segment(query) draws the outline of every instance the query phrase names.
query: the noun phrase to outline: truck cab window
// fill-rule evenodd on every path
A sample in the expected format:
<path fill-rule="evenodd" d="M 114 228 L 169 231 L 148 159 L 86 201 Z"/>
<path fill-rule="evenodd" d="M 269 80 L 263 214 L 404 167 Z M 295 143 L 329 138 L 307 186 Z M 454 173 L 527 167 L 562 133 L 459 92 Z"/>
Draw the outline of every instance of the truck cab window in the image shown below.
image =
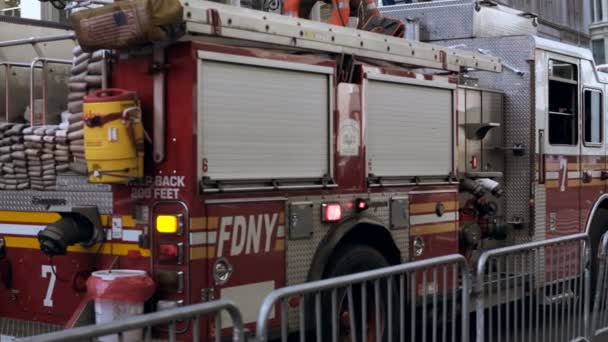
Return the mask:
<path fill-rule="evenodd" d="M 549 143 L 557 145 L 576 145 L 578 138 L 578 126 L 577 122 L 578 114 L 577 108 L 578 78 L 577 65 L 551 60 L 549 64 Z"/>
<path fill-rule="evenodd" d="M 584 90 L 584 142 L 587 144 L 601 144 L 603 139 L 602 134 L 603 129 L 602 100 L 602 94 L 600 91 L 592 90 Z"/>

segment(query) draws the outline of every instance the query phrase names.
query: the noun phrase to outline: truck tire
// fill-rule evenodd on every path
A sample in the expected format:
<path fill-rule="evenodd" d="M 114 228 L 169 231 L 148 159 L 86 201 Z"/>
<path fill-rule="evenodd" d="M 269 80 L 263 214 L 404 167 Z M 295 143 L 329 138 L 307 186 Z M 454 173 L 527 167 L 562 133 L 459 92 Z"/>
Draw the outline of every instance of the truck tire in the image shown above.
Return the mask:
<path fill-rule="evenodd" d="M 590 287 L 591 292 L 590 302 L 593 306 L 595 298 L 595 293 L 599 271 L 598 252 L 602 237 L 608 230 L 608 209 L 598 208 L 589 231 L 589 239 L 591 255 L 590 257 L 591 261 L 590 265 L 591 281 Z"/>
<path fill-rule="evenodd" d="M 362 339 L 363 326 L 362 319 L 361 285 L 353 286 L 353 296 L 356 333 L 356 341 L 369 342 L 387 341 L 388 337 L 387 314 L 387 282 L 383 280 L 380 284 L 380 318 L 375 317 L 374 286 L 372 282 L 366 285 L 366 317 L 367 327 L 366 332 L 367 336 L 365 340 Z M 324 274 L 324 278 L 329 278 L 356 273 L 389 266 L 389 262 L 377 249 L 364 245 L 347 244 L 341 247 L 331 257 Z M 350 329 L 350 322 L 348 298 L 346 289 L 340 289 L 337 294 L 338 324 L 338 341 L 354 341 Z M 331 291 L 327 291 L 323 296 L 323 329 L 324 340 L 332 340 L 332 334 Z M 398 307 L 396 281 L 391 281 L 393 301 L 392 312 L 393 328 L 394 332 L 398 326 Z M 378 340 L 376 336 L 377 325 L 379 324 L 382 338 Z"/>

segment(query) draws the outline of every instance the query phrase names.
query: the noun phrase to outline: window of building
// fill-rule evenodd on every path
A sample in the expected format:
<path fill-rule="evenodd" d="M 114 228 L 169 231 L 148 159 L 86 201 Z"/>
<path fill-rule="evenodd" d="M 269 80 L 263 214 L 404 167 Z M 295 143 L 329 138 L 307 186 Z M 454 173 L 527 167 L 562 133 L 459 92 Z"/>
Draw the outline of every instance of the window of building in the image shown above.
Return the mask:
<path fill-rule="evenodd" d="M 595 5 L 596 11 L 596 21 L 599 22 L 603 21 L 603 1 L 605 0 L 596 0 L 596 7 Z"/>
<path fill-rule="evenodd" d="M 0 15 L 14 16 L 19 17 L 21 16 L 21 1 L 19 0 L 0 0 Z"/>
<path fill-rule="evenodd" d="M 603 139 L 602 134 L 603 129 L 602 92 L 595 90 L 584 90 L 584 143 L 590 145 L 601 144 Z"/>
<path fill-rule="evenodd" d="M 578 105 L 577 101 L 578 85 L 578 70 L 576 65 L 554 60 L 550 60 L 549 67 L 549 143 L 557 145 L 577 145 L 578 137 L 578 113 L 577 109 Z"/>
<path fill-rule="evenodd" d="M 595 17 L 595 1 L 597 0 L 590 0 L 590 8 L 591 18 L 591 22 L 596 22 Z"/>
<path fill-rule="evenodd" d="M 592 40 L 592 49 L 595 62 L 598 65 L 604 64 L 606 63 L 605 52 L 605 40 L 603 39 L 596 39 Z"/>

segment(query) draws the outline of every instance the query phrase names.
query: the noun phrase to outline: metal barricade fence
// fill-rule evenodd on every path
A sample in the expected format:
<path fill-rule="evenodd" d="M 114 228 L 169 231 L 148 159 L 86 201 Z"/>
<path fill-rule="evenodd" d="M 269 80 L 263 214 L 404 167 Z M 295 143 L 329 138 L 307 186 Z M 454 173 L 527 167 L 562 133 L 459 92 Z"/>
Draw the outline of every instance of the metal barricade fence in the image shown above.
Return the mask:
<path fill-rule="evenodd" d="M 230 316 L 233 326 L 232 342 L 245 342 L 242 314 L 232 301 L 219 300 L 211 302 L 187 306 L 126 318 L 119 321 L 103 324 L 85 326 L 17 340 L 19 342 L 66 342 L 95 341 L 100 337 L 117 334 L 118 341 L 123 341 L 124 336 L 127 332 L 137 329 L 143 329 L 143 341 L 152 341 L 152 327 L 169 324 L 168 335 L 168 341 L 176 341 L 177 336 L 176 327 L 179 321 L 189 320 L 191 324 L 192 341 L 200 341 L 206 338 L 201 338 L 200 327 L 200 317 L 214 315 L 216 320 L 214 337 L 216 342 L 221 341 L 221 329 L 220 312 L 226 312 Z"/>
<path fill-rule="evenodd" d="M 597 278 L 593 303 L 591 330 L 592 337 L 594 337 L 608 333 L 608 233 L 603 235 L 598 247 L 598 254 L 591 257 L 597 258 L 598 266 Z"/>
<path fill-rule="evenodd" d="M 300 341 L 367 341 L 369 336 L 376 341 L 468 341 L 469 331 L 469 294 L 471 289 L 469 275 L 464 257 L 460 255 L 449 255 L 370 271 L 291 286 L 273 291 L 263 301 L 259 313 L 256 332 L 258 342 L 268 341 L 273 314 L 277 317 L 281 340 L 285 342 L 296 338 Z"/>
<path fill-rule="evenodd" d="M 553 342 L 586 339 L 589 334 L 589 263 L 590 257 L 587 233 L 491 250 L 482 254 L 478 264 L 476 293 L 477 341 L 532 341 Z"/>

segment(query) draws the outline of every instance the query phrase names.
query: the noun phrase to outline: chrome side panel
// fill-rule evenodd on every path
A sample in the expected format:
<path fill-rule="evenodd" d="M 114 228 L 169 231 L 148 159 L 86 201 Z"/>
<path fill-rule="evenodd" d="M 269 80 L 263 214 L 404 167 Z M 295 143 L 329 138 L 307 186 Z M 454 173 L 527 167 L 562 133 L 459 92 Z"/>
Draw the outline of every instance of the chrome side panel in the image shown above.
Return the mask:
<path fill-rule="evenodd" d="M 532 36 L 505 37 L 451 40 L 441 43 L 448 46 L 457 45 L 464 49 L 475 51 L 482 49 L 493 55 L 502 58 L 503 62 L 521 73 L 506 69 L 502 73 L 494 74 L 483 72 L 470 72 L 466 84 L 483 88 L 496 89 L 504 92 L 504 112 L 503 147 L 509 148 L 516 144 L 524 145 L 525 151 L 524 156 L 517 156 L 507 149 L 504 154 L 505 176 L 503 181 L 505 193 L 504 197 L 506 222 L 523 222 L 523 229 L 514 231 L 514 235 L 503 244 L 509 244 L 525 242 L 535 238 L 534 224 L 529 204 L 533 196 L 531 185 L 533 181 L 534 153 L 535 146 L 534 127 L 535 100 L 532 81 L 534 68 L 532 62 L 535 58 L 535 42 Z"/>

